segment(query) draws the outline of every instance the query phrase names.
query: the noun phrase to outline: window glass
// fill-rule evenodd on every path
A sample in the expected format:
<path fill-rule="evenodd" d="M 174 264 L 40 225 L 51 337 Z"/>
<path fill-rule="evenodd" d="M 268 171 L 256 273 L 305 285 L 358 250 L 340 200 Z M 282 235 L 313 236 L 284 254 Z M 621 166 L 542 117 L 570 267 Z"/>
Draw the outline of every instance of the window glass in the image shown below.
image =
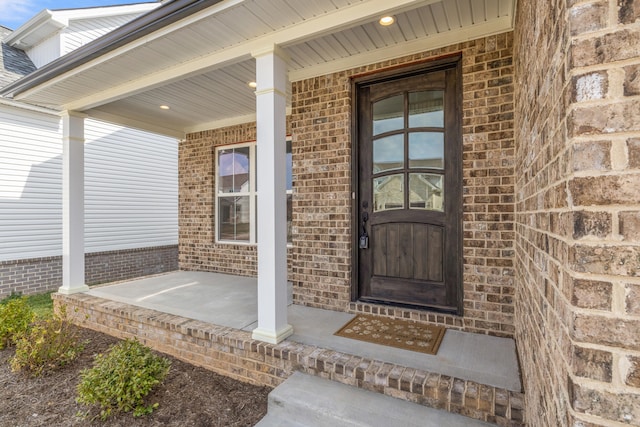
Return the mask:
<path fill-rule="evenodd" d="M 413 128 L 418 127 L 444 127 L 444 92 L 440 90 L 427 90 L 429 91 L 414 92 L 409 94 L 409 127 Z"/>
<path fill-rule="evenodd" d="M 375 178 L 373 180 L 373 188 L 374 212 L 404 208 L 404 174 L 396 174 Z"/>
<path fill-rule="evenodd" d="M 373 135 L 377 135 L 386 132 L 402 129 L 404 128 L 404 95 L 398 95 L 393 97 L 388 98 L 378 101 L 373 104 Z"/>
<path fill-rule="evenodd" d="M 218 197 L 219 238 L 221 240 L 250 242 L 250 208 L 249 204 L 250 198 L 247 196 L 237 196 L 233 197 Z"/>
<path fill-rule="evenodd" d="M 409 134 L 409 168 L 431 168 L 444 169 L 444 132 L 413 132 Z"/>
<path fill-rule="evenodd" d="M 404 165 L 404 134 L 397 134 L 394 135 L 375 140 L 373 142 L 373 173 L 380 173 L 388 170 L 401 169 Z"/>
<path fill-rule="evenodd" d="M 239 148 L 232 148 L 220 150 L 218 154 L 218 178 L 219 176 L 218 189 L 218 193 L 248 193 L 250 190 L 250 147 L 241 147 Z"/>
<path fill-rule="evenodd" d="M 217 240 L 222 241 L 257 243 L 258 233 L 257 226 L 258 204 L 256 176 L 257 165 L 256 142 L 249 144 L 245 143 L 237 147 L 225 147 L 217 150 L 217 174 L 216 178 L 217 192 Z M 286 147 L 287 241 L 291 243 L 292 235 L 292 217 L 293 175 L 292 170 L 293 162 L 291 141 L 286 141 Z"/>
<path fill-rule="evenodd" d="M 444 211 L 444 182 L 443 175 L 422 173 L 411 173 L 409 176 L 409 187 L 410 191 L 409 198 L 411 209 L 419 209 L 439 211 Z"/>

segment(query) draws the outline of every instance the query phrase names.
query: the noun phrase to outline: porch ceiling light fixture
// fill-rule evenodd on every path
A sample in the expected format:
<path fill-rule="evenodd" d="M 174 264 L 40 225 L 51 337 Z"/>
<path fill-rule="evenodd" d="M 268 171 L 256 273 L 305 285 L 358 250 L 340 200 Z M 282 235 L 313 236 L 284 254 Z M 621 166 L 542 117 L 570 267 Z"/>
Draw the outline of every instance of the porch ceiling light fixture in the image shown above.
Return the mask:
<path fill-rule="evenodd" d="M 380 25 L 384 26 L 388 26 L 392 25 L 395 21 L 395 18 L 392 16 L 384 16 L 380 18 L 379 23 Z"/>
<path fill-rule="evenodd" d="M 166 105 L 160 105 L 160 107 L 158 108 L 165 110 L 169 110 L 170 108 L 170 106 Z"/>

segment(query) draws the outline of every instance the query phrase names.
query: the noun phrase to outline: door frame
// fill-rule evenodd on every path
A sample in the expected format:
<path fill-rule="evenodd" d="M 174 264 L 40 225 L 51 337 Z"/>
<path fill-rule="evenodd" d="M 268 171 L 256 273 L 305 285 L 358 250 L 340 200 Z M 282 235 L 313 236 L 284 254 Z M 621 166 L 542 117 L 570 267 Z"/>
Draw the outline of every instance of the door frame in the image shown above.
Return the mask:
<path fill-rule="evenodd" d="M 463 283 L 463 230 L 462 225 L 463 201 L 462 130 L 462 83 L 462 53 L 455 53 L 433 59 L 429 59 L 395 67 L 392 67 L 379 71 L 352 76 L 351 83 L 352 108 L 351 115 L 351 145 L 352 161 L 351 170 L 352 178 L 351 182 L 352 190 L 351 232 L 352 254 L 351 301 L 357 303 L 359 296 L 359 271 L 360 255 L 358 241 L 360 230 L 359 208 L 360 204 L 359 183 L 359 131 L 358 114 L 360 106 L 358 102 L 358 91 L 361 86 L 390 81 L 439 70 L 455 68 L 458 85 L 456 96 L 457 124 L 454 137 L 460 144 L 460 166 L 457 172 L 460 186 L 458 205 L 461 209 L 458 213 L 459 220 L 456 224 L 458 237 L 455 243 L 459 256 L 459 260 L 456 267 L 458 275 L 458 281 L 456 285 L 457 301 L 457 309 L 455 313 L 447 312 L 448 314 L 463 315 L 464 288 Z M 413 308 L 425 311 L 424 307 L 399 304 L 393 306 Z M 435 308 L 431 308 L 427 311 L 439 311 Z"/>

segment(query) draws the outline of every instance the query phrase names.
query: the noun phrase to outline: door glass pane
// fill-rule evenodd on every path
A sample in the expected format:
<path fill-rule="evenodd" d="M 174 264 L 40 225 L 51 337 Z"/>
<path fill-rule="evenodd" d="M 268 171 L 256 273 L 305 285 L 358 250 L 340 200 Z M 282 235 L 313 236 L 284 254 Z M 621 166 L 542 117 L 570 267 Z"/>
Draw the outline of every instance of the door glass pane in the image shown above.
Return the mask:
<path fill-rule="evenodd" d="M 396 174 L 394 175 L 375 178 L 373 180 L 373 188 L 374 212 L 404 208 L 404 174 Z"/>
<path fill-rule="evenodd" d="M 249 181 L 250 161 L 249 147 L 242 147 L 220 150 L 218 153 L 218 175 L 219 179 L 218 186 L 219 193 L 227 193 L 250 192 Z"/>
<path fill-rule="evenodd" d="M 218 224 L 219 240 L 242 241 L 248 242 L 250 238 L 250 200 L 248 196 L 240 197 L 222 197 L 218 198 Z"/>
<path fill-rule="evenodd" d="M 373 105 L 373 135 L 377 135 L 385 132 L 402 129 L 404 128 L 404 96 L 401 94 L 375 102 Z"/>
<path fill-rule="evenodd" d="M 409 134 L 409 168 L 433 168 L 444 169 L 444 133 L 440 132 L 414 132 Z"/>
<path fill-rule="evenodd" d="M 373 173 L 377 173 L 389 170 L 404 168 L 404 134 L 398 134 L 379 139 L 373 141 Z"/>
<path fill-rule="evenodd" d="M 409 186 L 410 188 L 409 201 L 411 209 L 421 209 L 439 211 L 444 211 L 444 184 L 443 175 L 422 173 L 411 173 L 409 176 Z"/>
<path fill-rule="evenodd" d="M 443 96 L 444 92 L 440 90 L 428 90 L 430 91 L 414 92 L 409 94 L 409 127 L 444 127 L 444 103 Z"/>

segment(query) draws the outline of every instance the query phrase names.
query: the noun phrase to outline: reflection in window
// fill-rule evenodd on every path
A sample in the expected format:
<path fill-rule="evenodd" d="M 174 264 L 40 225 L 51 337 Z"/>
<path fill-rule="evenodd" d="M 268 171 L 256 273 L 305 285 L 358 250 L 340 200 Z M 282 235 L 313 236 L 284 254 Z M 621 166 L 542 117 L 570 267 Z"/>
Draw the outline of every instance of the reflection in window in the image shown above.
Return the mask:
<path fill-rule="evenodd" d="M 378 101 L 373 104 L 373 135 L 377 135 L 386 132 L 402 129 L 404 128 L 404 95 L 398 95 L 393 97 L 388 98 Z"/>
<path fill-rule="evenodd" d="M 409 127 L 413 128 L 418 127 L 444 127 L 444 92 L 440 90 L 430 90 L 426 91 L 409 93 Z"/>
<path fill-rule="evenodd" d="M 409 134 L 409 168 L 433 168 L 444 169 L 444 132 L 413 132 Z"/>
<path fill-rule="evenodd" d="M 422 173 L 411 173 L 409 176 L 409 203 L 411 209 L 419 209 L 439 211 L 444 211 L 444 184 L 443 175 Z"/>
<path fill-rule="evenodd" d="M 250 239 L 250 207 L 249 202 L 250 198 L 247 196 L 241 196 L 237 197 L 219 197 L 218 202 L 219 234 L 219 240 L 240 241 L 248 242 Z"/>
<path fill-rule="evenodd" d="M 218 189 L 219 193 L 246 193 L 250 191 L 250 147 L 245 147 L 225 149 L 218 151 L 218 178 L 219 176 Z"/>
<path fill-rule="evenodd" d="M 373 180 L 373 188 L 374 212 L 404 208 L 404 174 L 396 174 L 387 176 L 375 178 Z"/>
<path fill-rule="evenodd" d="M 378 139 L 373 141 L 373 172 L 378 173 L 383 171 L 403 168 L 404 164 L 404 134 L 398 134 Z"/>
<path fill-rule="evenodd" d="M 257 169 L 256 142 L 239 144 L 233 147 L 224 147 L 216 150 L 217 158 L 216 182 L 217 206 L 216 220 L 217 224 L 217 241 L 225 241 L 255 243 L 258 237 L 257 223 L 258 207 L 256 173 Z M 291 140 L 286 142 L 286 182 L 287 224 L 287 241 L 292 242 L 292 214 L 293 180 L 292 169 L 293 165 Z"/>

